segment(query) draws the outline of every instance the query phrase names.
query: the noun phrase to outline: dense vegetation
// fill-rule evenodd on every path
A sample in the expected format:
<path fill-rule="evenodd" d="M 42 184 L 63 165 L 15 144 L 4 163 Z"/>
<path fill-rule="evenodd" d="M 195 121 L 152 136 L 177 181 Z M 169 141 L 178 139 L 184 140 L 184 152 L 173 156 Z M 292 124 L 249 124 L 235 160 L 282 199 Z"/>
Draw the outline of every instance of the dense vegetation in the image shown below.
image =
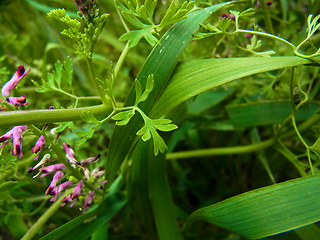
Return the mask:
<path fill-rule="evenodd" d="M 319 33 L 320 1 L 285 0 L 271 1 L 259 0 L 218 1 L 94 0 L 20 0 L 0 2 L 0 83 L 2 88 L 0 98 L 0 214 L 0 239 L 162 239 L 275 239 L 319 239 L 320 231 L 316 223 L 320 220 L 319 177 L 320 150 L 319 99 L 320 83 L 318 78 L 320 55 Z"/>

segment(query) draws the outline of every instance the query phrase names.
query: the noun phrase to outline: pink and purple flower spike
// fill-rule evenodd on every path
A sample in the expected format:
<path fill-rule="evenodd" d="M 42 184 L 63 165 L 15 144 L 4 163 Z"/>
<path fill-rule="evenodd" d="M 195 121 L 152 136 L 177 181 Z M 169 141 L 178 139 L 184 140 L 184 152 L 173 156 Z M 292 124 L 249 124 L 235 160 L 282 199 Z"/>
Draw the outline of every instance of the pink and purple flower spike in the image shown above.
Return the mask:
<path fill-rule="evenodd" d="M 25 76 L 29 73 L 31 69 L 30 68 L 26 70 L 25 70 L 24 66 L 19 66 L 16 72 L 8 82 L 2 87 L 1 92 L 3 96 L 8 97 L 10 94 L 11 90 L 15 89 L 15 88 L 17 85 L 23 78 Z"/>

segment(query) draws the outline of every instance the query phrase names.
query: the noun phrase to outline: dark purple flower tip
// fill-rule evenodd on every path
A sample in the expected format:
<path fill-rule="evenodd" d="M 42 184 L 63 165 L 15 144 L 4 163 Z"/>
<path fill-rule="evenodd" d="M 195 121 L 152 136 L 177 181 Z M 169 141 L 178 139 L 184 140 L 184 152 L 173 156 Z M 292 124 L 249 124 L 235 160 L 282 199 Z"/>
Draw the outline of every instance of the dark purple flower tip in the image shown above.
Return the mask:
<path fill-rule="evenodd" d="M 266 4 L 267 6 L 271 6 L 272 5 L 272 1 L 267 1 Z"/>
<path fill-rule="evenodd" d="M 97 9 L 97 4 L 96 0 L 74 0 L 75 5 L 77 6 L 79 10 L 83 15 L 83 16 L 87 18 L 91 18 L 95 16 Z"/>
<path fill-rule="evenodd" d="M 223 18 L 227 18 L 233 20 L 235 20 L 235 15 L 231 14 L 228 14 L 224 13 L 220 16 Z"/>
<path fill-rule="evenodd" d="M 62 201 L 62 204 L 60 205 L 61 207 L 70 202 L 71 200 L 71 198 L 69 194 L 68 196 L 64 197 Z"/>
<path fill-rule="evenodd" d="M 6 98 L 7 102 L 15 106 L 16 107 L 17 107 L 21 105 L 28 105 L 29 102 L 26 102 L 26 95 L 22 95 L 21 97 L 10 97 Z"/>
<path fill-rule="evenodd" d="M 14 89 L 17 85 L 23 78 L 23 77 L 27 75 L 31 70 L 30 68 L 25 71 L 24 66 L 19 66 L 16 72 L 8 82 L 2 87 L 1 92 L 3 96 L 7 97 L 10 95 L 10 91 Z"/>
<path fill-rule="evenodd" d="M 27 171 L 28 172 L 30 173 L 34 171 L 34 169 L 32 168 L 28 168 Z"/>

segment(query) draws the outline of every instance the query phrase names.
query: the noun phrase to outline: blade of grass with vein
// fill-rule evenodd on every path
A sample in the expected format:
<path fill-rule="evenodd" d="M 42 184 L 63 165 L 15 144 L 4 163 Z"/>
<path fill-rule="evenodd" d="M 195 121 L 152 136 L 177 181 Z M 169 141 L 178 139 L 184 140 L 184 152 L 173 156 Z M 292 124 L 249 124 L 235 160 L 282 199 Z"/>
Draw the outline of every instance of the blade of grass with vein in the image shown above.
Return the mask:
<path fill-rule="evenodd" d="M 291 230 L 314 223 L 320 220 L 320 207 L 319 209 L 320 200 L 319 196 L 320 192 L 319 183 L 320 185 L 320 175 L 303 177 L 265 187 L 244 193 L 198 210 L 191 214 L 186 224 L 186 228 L 196 221 L 206 221 L 232 231 L 240 234 L 250 239 L 257 239 Z"/>
<path fill-rule="evenodd" d="M 272 101 L 253 103 L 233 105 L 227 107 L 226 109 L 233 125 L 238 128 L 242 128 L 251 127 L 269 124 L 280 123 L 284 120 L 291 114 L 292 110 L 292 106 L 290 101 L 280 100 Z M 316 113 L 320 107 L 320 103 L 314 102 L 310 102 L 309 104 L 305 104 L 300 107 L 297 112 L 296 117 L 297 120 L 300 121 L 306 120 Z"/>
<path fill-rule="evenodd" d="M 230 3 L 229 1 L 225 3 L 217 4 L 207 8 L 193 12 L 187 18 L 176 24 L 166 33 L 155 47 L 149 56 L 137 77 L 143 87 L 145 87 L 148 76 L 153 74 L 155 83 L 154 87 L 147 100 L 138 106 L 148 115 L 148 113 L 164 88 L 170 75 L 174 69 L 180 57 L 188 43 L 192 37 L 192 33 L 196 32 L 202 22 L 213 12 Z M 142 124 L 142 118 L 135 116 L 130 121 L 128 125 L 120 127 L 117 126 L 114 131 L 111 139 L 106 166 L 106 177 L 111 182 L 126 156 L 128 152 L 136 141 L 137 140 L 136 133 Z M 133 105 L 135 100 L 135 91 L 133 86 L 125 102 L 125 106 Z"/>
<path fill-rule="evenodd" d="M 259 57 L 245 58 L 203 59 L 186 61 L 181 63 L 176 69 L 163 93 L 153 108 L 153 109 L 149 116 L 156 117 L 162 116 L 167 113 L 176 106 L 182 102 L 198 94 L 209 90 L 213 88 L 240 78 L 254 74 L 290 67 L 311 63 L 309 60 L 293 56 L 289 56 L 287 57 Z"/>

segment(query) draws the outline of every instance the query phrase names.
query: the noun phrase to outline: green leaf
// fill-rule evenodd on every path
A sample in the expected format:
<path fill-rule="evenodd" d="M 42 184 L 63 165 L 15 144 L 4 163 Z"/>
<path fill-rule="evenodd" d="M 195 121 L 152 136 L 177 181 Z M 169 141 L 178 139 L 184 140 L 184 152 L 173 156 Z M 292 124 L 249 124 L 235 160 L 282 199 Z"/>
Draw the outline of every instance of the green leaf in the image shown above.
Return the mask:
<path fill-rule="evenodd" d="M 149 75 L 151 76 L 148 76 L 145 90 L 144 91 L 140 97 L 136 99 L 135 105 L 139 105 L 138 104 L 145 101 L 148 97 L 151 91 L 153 90 L 154 86 L 154 82 L 153 75 Z M 141 87 L 141 84 L 140 85 Z"/>
<path fill-rule="evenodd" d="M 64 123 L 55 123 L 59 125 L 61 125 L 54 130 L 58 133 L 63 131 L 67 128 L 73 129 L 72 128 L 74 127 L 74 123 L 72 122 L 68 122 Z"/>
<path fill-rule="evenodd" d="M 178 7 L 174 1 L 172 1 L 165 15 L 162 19 L 159 25 L 157 26 L 158 30 L 159 31 L 160 31 L 165 27 L 169 25 L 173 24 L 182 20 L 187 17 L 187 14 L 193 9 L 195 5 L 194 1 L 189 1 L 191 2 L 185 1 L 182 5 L 178 10 Z"/>
<path fill-rule="evenodd" d="M 142 87 L 138 79 L 135 79 L 135 85 L 136 97 L 135 106 L 137 106 L 139 102 L 140 96 L 141 98 L 142 91 Z"/>
<path fill-rule="evenodd" d="M 70 87 L 72 86 L 73 72 L 73 66 L 71 58 L 68 56 L 66 60 L 63 65 L 64 65 L 64 69 L 65 71 L 64 70 L 65 77 L 64 75 L 64 80 Z"/>
<path fill-rule="evenodd" d="M 157 38 L 153 36 L 154 28 L 155 27 L 151 26 L 143 29 L 137 30 L 133 30 L 121 36 L 119 40 L 122 41 L 130 41 L 129 46 L 131 48 L 137 45 L 140 40 L 144 37 L 152 47 L 153 46 L 158 42 L 158 40 Z"/>
<path fill-rule="evenodd" d="M 81 119 L 86 122 L 89 123 L 99 123 L 100 121 L 96 119 L 96 118 L 93 114 L 92 112 L 88 111 L 83 111 L 80 115 Z"/>
<path fill-rule="evenodd" d="M 234 92 L 234 88 L 229 88 L 227 89 L 217 89 L 213 91 L 206 92 L 199 94 L 193 102 L 187 105 L 188 111 L 188 113 L 195 114 L 199 114 L 204 111 L 218 104 L 224 100 L 228 97 Z"/>
<path fill-rule="evenodd" d="M 11 189 L 17 182 L 18 181 L 7 181 L 9 182 L 2 183 L 0 186 L 0 192 L 6 191 Z"/>
<path fill-rule="evenodd" d="M 164 151 L 168 149 L 167 146 L 162 138 L 157 132 L 157 130 L 164 131 L 171 131 L 177 128 L 177 126 L 173 124 L 171 124 L 172 121 L 168 119 L 156 119 L 144 118 L 145 124 L 136 134 L 142 136 L 142 140 L 145 141 L 149 140 L 152 136 L 154 144 L 154 151 L 155 157 L 159 152 L 163 153 Z"/>
<path fill-rule="evenodd" d="M 153 17 L 154 11 L 157 5 L 157 0 L 145 0 L 145 4 L 147 13 L 150 19 L 154 18 Z"/>
<path fill-rule="evenodd" d="M 320 220 L 320 207 L 319 209 L 320 200 L 319 196 L 320 192 L 319 183 L 320 185 L 320 175 L 303 177 L 265 187 L 244 193 L 198 210 L 189 217 L 186 224 L 190 226 L 194 221 L 207 221 L 220 227 L 225 228 L 251 239 L 261 238 L 273 235 L 294 229 L 314 223 Z"/>
<path fill-rule="evenodd" d="M 135 114 L 135 110 L 133 109 L 129 109 L 131 110 L 122 111 L 116 114 L 112 117 L 112 119 L 117 121 L 116 124 L 120 126 L 126 125 Z"/>
<path fill-rule="evenodd" d="M 61 64 L 59 60 L 55 63 L 55 74 L 56 72 L 55 80 L 59 88 L 61 87 L 61 74 L 63 65 Z"/>
<path fill-rule="evenodd" d="M 309 60 L 293 56 L 287 57 L 273 57 L 263 58 L 259 57 L 245 58 L 203 59 L 186 61 L 182 63 L 177 67 L 166 88 L 154 107 L 150 116 L 159 117 L 167 113 L 176 106 L 190 98 L 199 94 L 237 79 L 247 76 L 263 72 L 311 63 Z"/>
<path fill-rule="evenodd" d="M 280 123 L 286 119 L 292 112 L 292 106 L 290 101 L 279 100 L 277 101 L 271 101 L 254 103 L 234 105 L 227 106 L 227 111 L 230 117 L 232 124 L 236 127 L 251 127 L 255 126 L 271 124 Z M 298 110 L 296 114 L 296 120 L 301 121 L 307 119 L 316 113 L 320 107 L 320 103 L 314 102 L 313 103 L 305 104 L 301 106 Z"/>

